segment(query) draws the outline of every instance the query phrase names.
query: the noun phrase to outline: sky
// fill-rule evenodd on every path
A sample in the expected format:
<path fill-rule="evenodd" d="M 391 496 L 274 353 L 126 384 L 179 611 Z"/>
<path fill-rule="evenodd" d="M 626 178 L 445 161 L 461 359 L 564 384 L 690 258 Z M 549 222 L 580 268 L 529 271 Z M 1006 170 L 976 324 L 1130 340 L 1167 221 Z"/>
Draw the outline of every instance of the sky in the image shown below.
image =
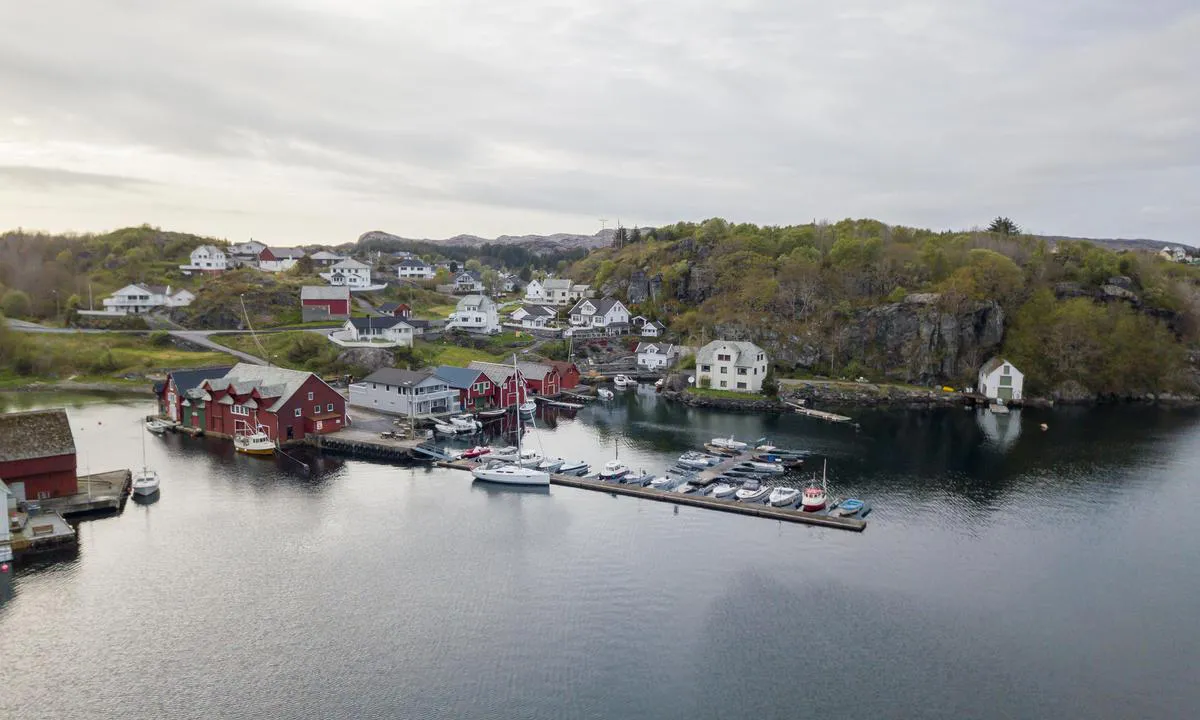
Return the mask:
<path fill-rule="evenodd" d="M 654 225 L 719 216 L 739 223 L 782 224 L 869 217 L 896 224 L 944 229 L 984 226 L 997 214 L 1011 217 L 1028 231 L 1055 235 L 1149 238 L 1200 245 L 1200 4 L 1190 0 L 720 0 L 355 0 L 209 0 L 181 3 L 152 0 L 38 0 L 0 8 L 0 227 L 84 232 L 145 223 L 238 241 L 251 237 L 272 244 L 347 242 L 374 228 L 409 237 L 598 231 L 601 224 Z"/>

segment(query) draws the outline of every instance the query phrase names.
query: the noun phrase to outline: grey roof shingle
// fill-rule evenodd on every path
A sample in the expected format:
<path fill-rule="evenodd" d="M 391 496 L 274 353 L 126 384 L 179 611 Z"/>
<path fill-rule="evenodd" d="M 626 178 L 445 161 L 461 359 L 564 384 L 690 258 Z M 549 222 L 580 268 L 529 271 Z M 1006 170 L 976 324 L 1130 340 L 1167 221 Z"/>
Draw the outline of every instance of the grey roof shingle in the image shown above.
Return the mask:
<path fill-rule="evenodd" d="M 303 286 L 301 289 L 301 299 L 304 300 L 348 300 L 350 296 L 350 289 L 346 286 Z"/>
<path fill-rule="evenodd" d="M 434 369 L 434 374 L 441 379 L 447 382 L 450 387 L 457 389 L 466 389 L 472 386 L 478 379 L 481 374 L 485 374 L 482 370 L 474 368 L 464 368 L 452 366 L 440 366 Z"/>
<path fill-rule="evenodd" d="M 46 409 L 4 414 L 0 416 L 0 463 L 72 454 L 76 452 L 72 430 L 65 409 Z"/>
<path fill-rule="evenodd" d="M 754 343 L 743 341 L 733 341 L 717 340 L 709 343 L 697 351 L 696 358 L 698 363 L 711 364 L 718 349 L 725 347 L 735 353 L 734 362 L 734 367 L 753 367 L 757 362 L 757 355 L 762 352 L 765 357 L 765 351 Z"/>
<path fill-rule="evenodd" d="M 360 331 L 368 329 L 372 329 L 384 330 L 399 325 L 404 325 L 408 324 L 405 318 L 389 316 L 374 316 L 370 317 L 359 317 L 351 318 L 347 321 L 357 330 Z"/>
<path fill-rule="evenodd" d="M 438 379 L 431 370 L 414 371 L 396 368 L 382 368 L 363 378 L 362 382 L 368 382 L 399 387 L 414 387 L 429 379 Z"/>
<path fill-rule="evenodd" d="M 197 388 L 206 380 L 224 377 L 233 367 L 230 366 L 175 370 L 168 373 L 169 380 L 173 381 L 177 391 L 185 394 Z"/>
<path fill-rule="evenodd" d="M 273 412 L 287 402 L 309 377 L 316 377 L 313 373 L 293 370 L 272 366 L 260 366 L 247 363 L 238 363 L 224 377 L 206 381 L 215 391 L 230 387 L 235 394 L 242 395 L 248 394 L 257 387 L 261 395 L 268 398 L 274 397 L 279 399 L 266 409 Z"/>

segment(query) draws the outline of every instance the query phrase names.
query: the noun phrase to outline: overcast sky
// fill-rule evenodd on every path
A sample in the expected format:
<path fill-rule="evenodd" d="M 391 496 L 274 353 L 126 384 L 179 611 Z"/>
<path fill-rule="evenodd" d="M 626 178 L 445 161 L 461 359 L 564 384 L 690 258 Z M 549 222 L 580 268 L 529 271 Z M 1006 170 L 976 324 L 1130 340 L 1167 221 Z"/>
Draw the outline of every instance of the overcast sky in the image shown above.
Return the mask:
<path fill-rule="evenodd" d="M 1193 243 L 1200 239 L 1200 4 L 1192 0 L 724 0 L 354 0 L 103 0 L 6 2 L 0 12 L 0 227 L 99 231 L 143 222 L 236 240 L 252 237 L 275 244 L 348 241 L 373 228 L 415 237 L 597 231 L 600 218 L 647 225 L 713 217 L 776 224 L 859 216 L 934 228 L 972 227 L 1003 213 L 1036 233 L 1151 238 Z"/>

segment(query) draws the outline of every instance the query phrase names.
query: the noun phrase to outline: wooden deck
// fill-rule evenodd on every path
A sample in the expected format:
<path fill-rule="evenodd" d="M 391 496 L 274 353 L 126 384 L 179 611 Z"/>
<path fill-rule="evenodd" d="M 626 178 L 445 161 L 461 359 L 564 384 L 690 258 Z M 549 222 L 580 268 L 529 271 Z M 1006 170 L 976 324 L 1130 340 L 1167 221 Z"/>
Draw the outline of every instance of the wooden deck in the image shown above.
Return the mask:
<path fill-rule="evenodd" d="M 665 491 L 640 486 L 620 484 L 558 474 L 550 474 L 550 484 L 635 497 L 643 499 L 746 515 L 787 522 L 820 526 L 862 532 L 868 524 L 863 519 L 842 517 L 759 504 L 751 504 L 702 496 Z M 475 467 L 475 463 L 465 460 L 437 462 L 440 467 L 469 471 Z M 731 464 L 743 458 L 731 458 Z"/>
<path fill-rule="evenodd" d="M 78 492 L 72 495 L 45 499 L 37 501 L 45 510 L 56 512 L 65 517 L 95 513 L 122 512 L 131 491 L 132 472 L 127 469 L 78 476 Z"/>
<path fill-rule="evenodd" d="M 787 401 L 786 404 L 790 407 L 797 413 L 805 416 L 836 423 L 852 423 L 853 419 L 851 417 L 825 411 L 818 410 L 806 407 L 793 402 Z"/>

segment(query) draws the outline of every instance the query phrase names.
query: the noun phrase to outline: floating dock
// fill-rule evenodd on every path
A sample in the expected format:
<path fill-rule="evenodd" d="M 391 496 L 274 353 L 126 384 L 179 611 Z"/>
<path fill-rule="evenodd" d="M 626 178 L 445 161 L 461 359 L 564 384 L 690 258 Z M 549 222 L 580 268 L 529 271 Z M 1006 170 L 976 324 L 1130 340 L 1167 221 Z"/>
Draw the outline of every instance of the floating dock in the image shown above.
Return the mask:
<path fill-rule="evenodd" d="M 792 408 L 797 413 L 809 417 L 836 423 L 852 423 L 853 419 L 851 417 L 838 414 L 809 408 L 790 401 L 785 401 L 785 404 Z"/>
<path fill-rule="evenodd" d="M 788 522 L 834 528 L 860 532 L 865 529 L 867 522 L 860 518 L 842 517 L 759 504 L 713 498 L 706 496 L 664 491 L 636 485 L 621 484 L 559 474 L 550 474 L 550 484 L 622 495 L 627 495 L 643 499 L 746 515 Z M 441 467 L 469 471 L 477 464 L 468 460 L 454 460 L 435 463 Z M 730 459 L 739 463 L 743 458 L 739 457 Z"/>
<path fill-rule="evenodd" d="M 15 558 L 23 555 L 50 551 L 76 544 L 77 538 L 75 528 L 58 513 L 45 511 L 31 515 L 21 512 L 13 513 L 11 523 L 11 553 Z"/>

